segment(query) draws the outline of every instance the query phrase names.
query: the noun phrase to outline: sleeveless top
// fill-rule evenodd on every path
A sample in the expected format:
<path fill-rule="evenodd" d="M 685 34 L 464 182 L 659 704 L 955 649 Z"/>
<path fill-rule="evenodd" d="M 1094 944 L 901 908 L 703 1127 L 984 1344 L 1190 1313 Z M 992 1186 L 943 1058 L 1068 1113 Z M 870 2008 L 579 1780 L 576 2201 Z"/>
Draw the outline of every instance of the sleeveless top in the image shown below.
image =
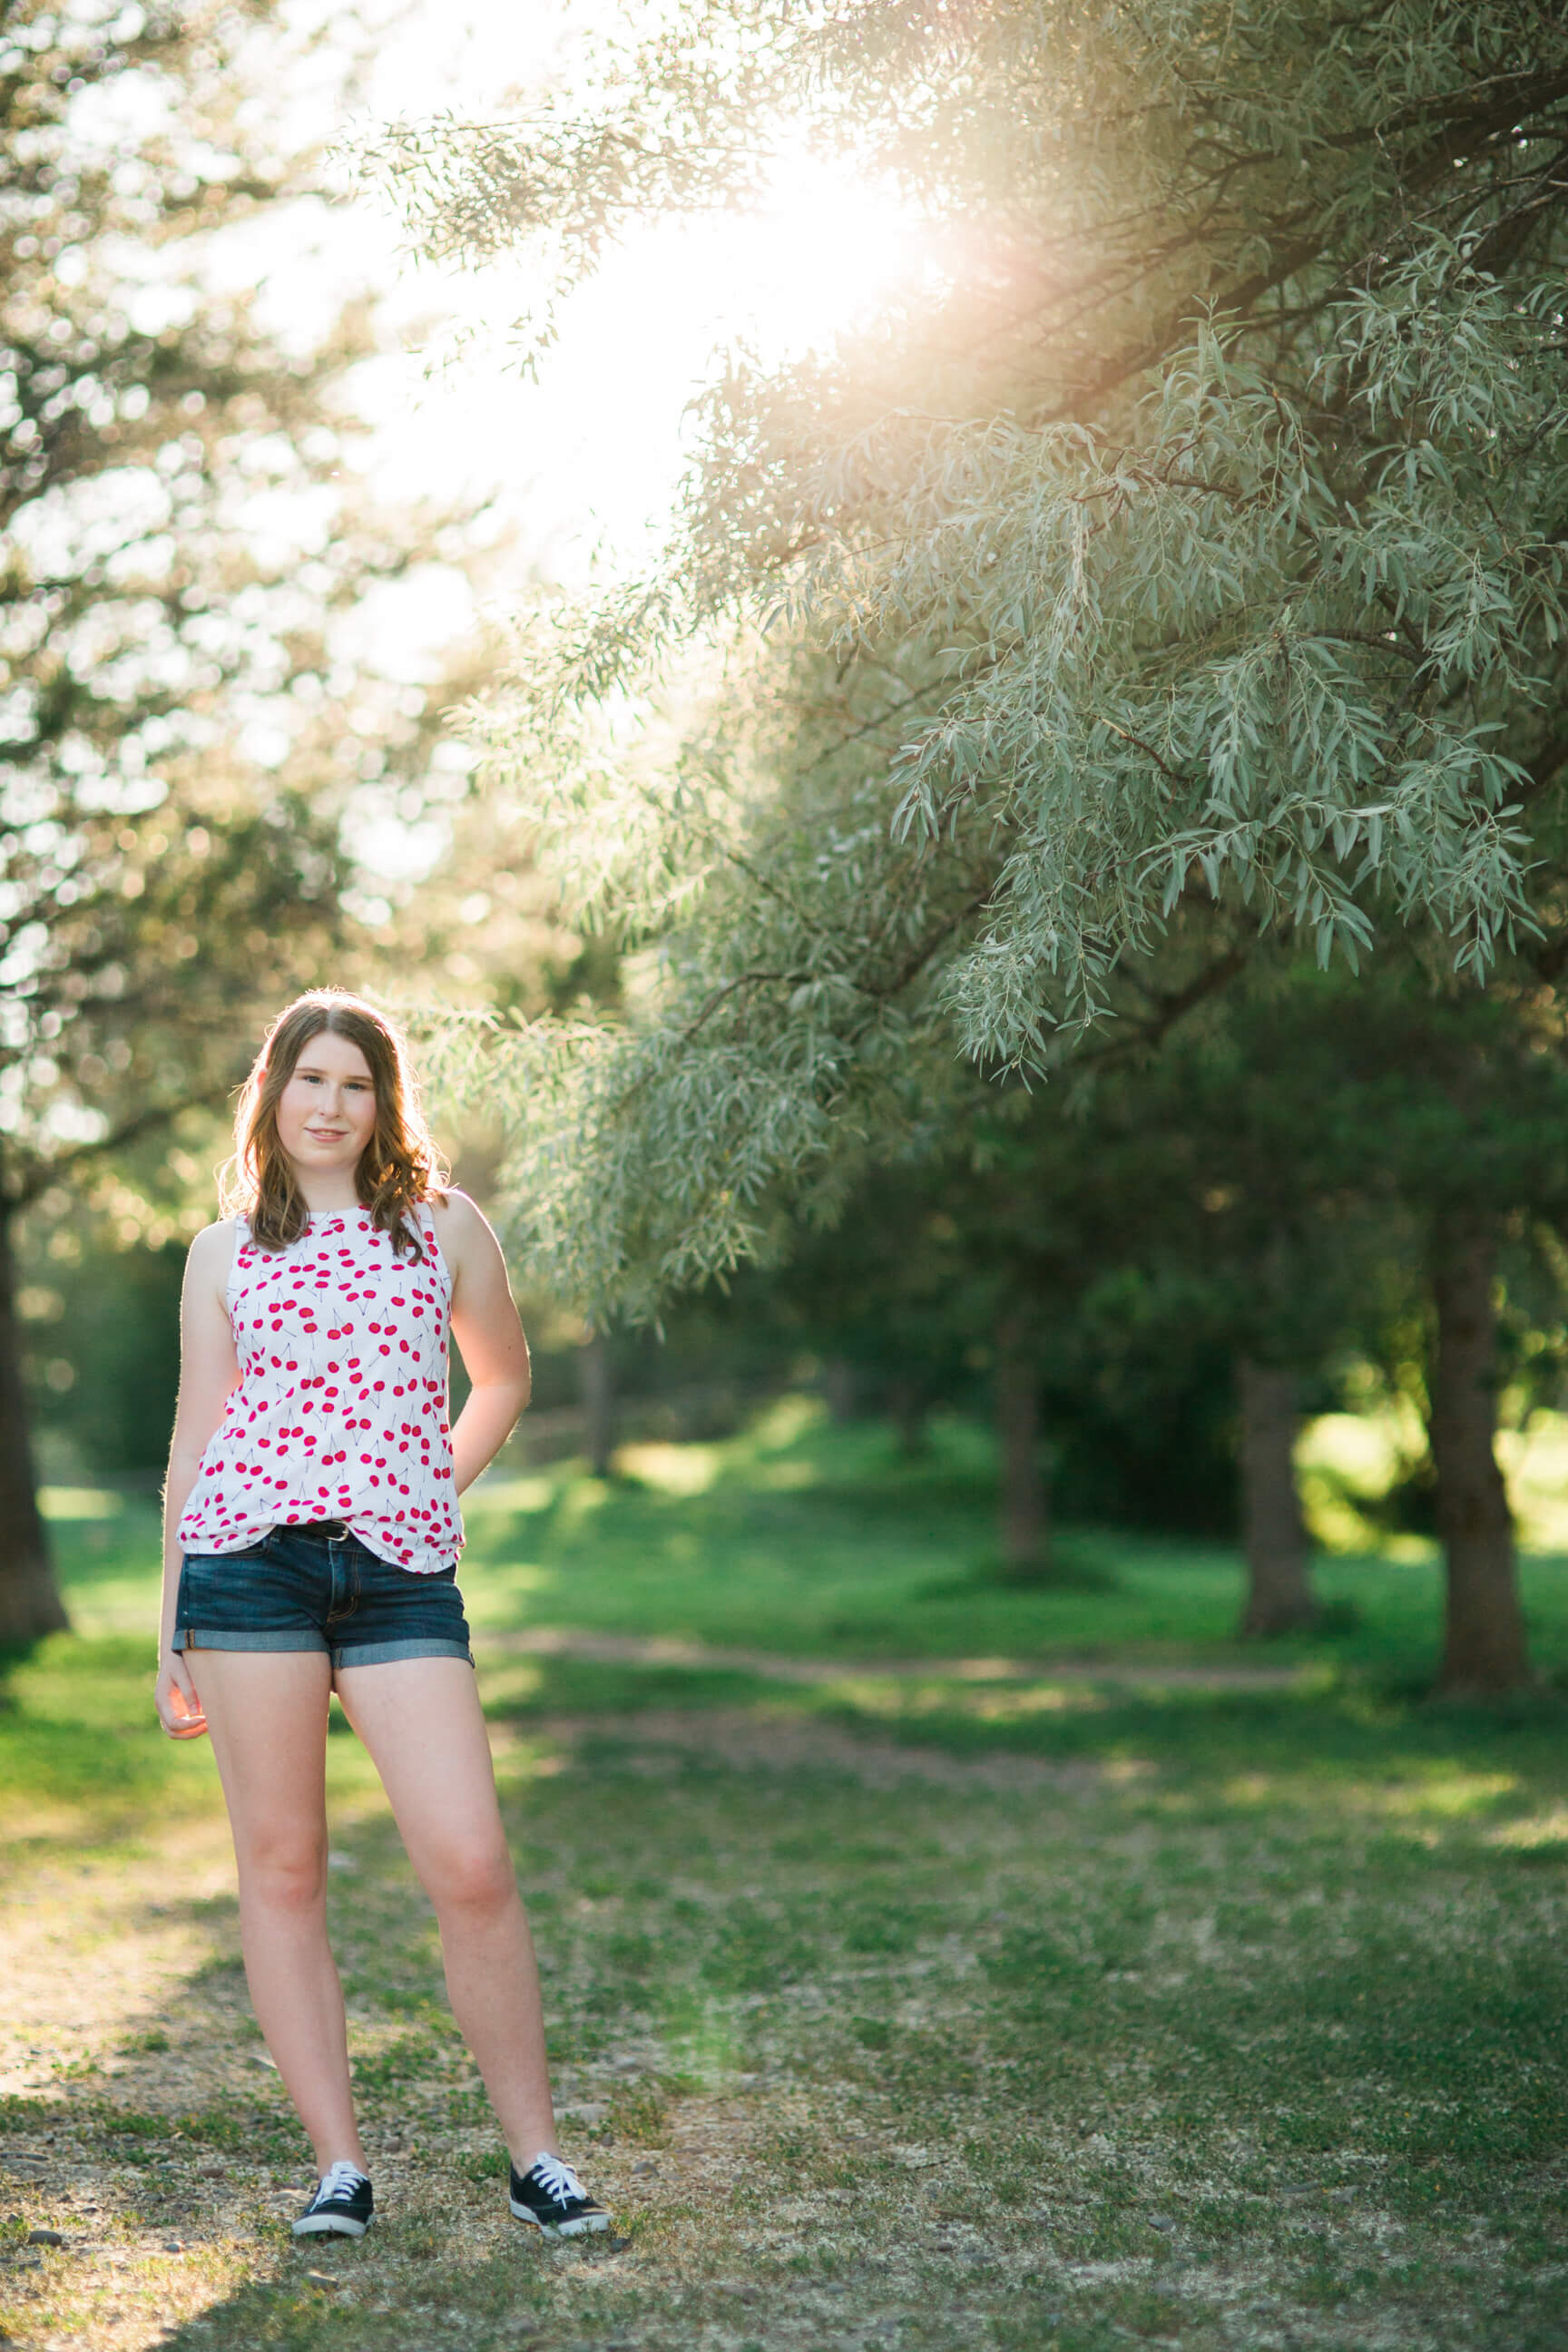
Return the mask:
<path fill-rule="evenodd" d="M 184 1552 L 225 1555 L 249 1549 L 277 1527 L 341 1519 L 373 1553 L 416 1574 L 453 1569 L 463 1545 L 447 1418 L 447 1338 L 452 1285 L 427 1206 L 420 1207 L 418 1229 L 425 1257 L 399 1258 L 364 1210 L 312 1213 L 304 1234 L 283 1251 L 261 1250 L 241 1218 L 227 1286 L 227 1309 L 242 1374 L 204 1455 L 175 1538 Z"/>

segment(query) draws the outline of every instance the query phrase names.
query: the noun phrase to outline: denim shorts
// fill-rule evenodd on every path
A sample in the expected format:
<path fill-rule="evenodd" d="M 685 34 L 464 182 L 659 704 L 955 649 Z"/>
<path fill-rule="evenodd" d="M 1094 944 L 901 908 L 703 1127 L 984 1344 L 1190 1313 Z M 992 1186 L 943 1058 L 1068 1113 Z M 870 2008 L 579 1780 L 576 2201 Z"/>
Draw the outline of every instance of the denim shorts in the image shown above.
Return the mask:
<path fill-rule="evenodd" d="M 454 1569 L 437 1574 L 417 1574 L 384 1560 L 346 1530 L 329 1523 L 307 1528 L 279 1526 L 258 1543 L 233 1555 L 191 1553 L 184 1557 L 178 1589 L 174 1648 L 323 1653 L 335 1668 L 429 1656 L 472 1658 L 469 1633 Z"/>

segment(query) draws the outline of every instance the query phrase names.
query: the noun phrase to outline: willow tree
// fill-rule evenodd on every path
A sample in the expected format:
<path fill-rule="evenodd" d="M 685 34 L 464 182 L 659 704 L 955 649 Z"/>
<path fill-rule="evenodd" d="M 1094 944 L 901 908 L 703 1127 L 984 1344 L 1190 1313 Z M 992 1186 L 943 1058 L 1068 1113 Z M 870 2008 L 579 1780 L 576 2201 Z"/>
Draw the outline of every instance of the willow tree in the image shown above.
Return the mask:
<path fill-rule="evenodd" d="M 404 128 L 382 150 L 429 249 L 474 260 L 534 245 L 566 287 L 652 217 L 753 202 L 801 140 L 900 187 L 927 220 L 933 272 L 831 358 L 768 371 L 734 353 L 716 362 L 677 529 L 648 575 L 542 612 L 479 730 L 560 870 L 575 916 L 637 950 L 621 1024 L 451 1037 L 451 1070 L 515 1106 L 518 1226 L 564 1287 L 636 1307 L 767 1244 L 780 1187 L 825 1202 L 880 1135 L 954 1112 L 959 1056 L 1004 1087 L 1058 1064 L 1092 1031 L 1147 1040 L 1246 969 L 1264 939 L 1333 961 L 1408 953 L 1446 990 L 1556 968 L 1563 879 L 1564 451 L 1563 266 L 1568 246 L 1568 25 L 1546 0 L 1332 0 L 1074 4 L 1074 0 L 708 0 L 588 60 L 577 82 L 504 121 Z"/>

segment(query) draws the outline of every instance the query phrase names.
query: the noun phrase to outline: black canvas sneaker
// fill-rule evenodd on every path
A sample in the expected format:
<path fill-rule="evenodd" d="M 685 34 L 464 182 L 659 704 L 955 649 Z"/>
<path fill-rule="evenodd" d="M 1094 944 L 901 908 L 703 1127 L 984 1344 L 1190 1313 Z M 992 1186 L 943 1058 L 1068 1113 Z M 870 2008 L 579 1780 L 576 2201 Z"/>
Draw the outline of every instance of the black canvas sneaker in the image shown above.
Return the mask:
<path fill-rule="evenodd" d="M 363 2236 L 374 2219 L 374 2202 L 371 2180 L 347 2160 L 339 2160 L 319 2179 L 315 2192 L 302 2215 L 291 2224 L 293 2234 L 335 2233 L 353 2237 Z"/>
<path fill-rule="evenodd" d="M 553 2236 L 569 2237 L 608 2229 L 609 2213 L 589 2196 L 572 2167 L 547 2153 L 541 2153 L 525 2175 L 520 2175 L 514 2162 L 510 2170 L 510 2200 L 511 2214 Z"/>

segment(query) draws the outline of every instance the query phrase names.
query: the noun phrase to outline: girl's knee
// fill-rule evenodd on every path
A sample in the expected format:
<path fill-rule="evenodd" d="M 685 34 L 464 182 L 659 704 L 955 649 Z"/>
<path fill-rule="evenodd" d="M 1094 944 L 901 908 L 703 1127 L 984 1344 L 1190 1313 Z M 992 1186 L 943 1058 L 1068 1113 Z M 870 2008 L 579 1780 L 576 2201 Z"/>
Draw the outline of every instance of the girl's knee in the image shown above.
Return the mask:
<path fill-rule="evenodd" d="M 254 1841 L 237 1860 L 242 1893 L 247 1899 L 274 1911 L 304 1912 L 315 1909 L 324 1901 L 327 1872 L 325 1845 L 281 1837 Z"/>
<path fill-rule="evenodd" d="M 517 1900 L 516 1878 L 510 1856 L 505 1846 L 487 1843 L 467 1847 L 455 1845 L 444 1853 L 426 1880 L 427 1890 L 439 1913 L 448 1911 L 468 1916 L 489 1916 L 503 1911 Z"/>

